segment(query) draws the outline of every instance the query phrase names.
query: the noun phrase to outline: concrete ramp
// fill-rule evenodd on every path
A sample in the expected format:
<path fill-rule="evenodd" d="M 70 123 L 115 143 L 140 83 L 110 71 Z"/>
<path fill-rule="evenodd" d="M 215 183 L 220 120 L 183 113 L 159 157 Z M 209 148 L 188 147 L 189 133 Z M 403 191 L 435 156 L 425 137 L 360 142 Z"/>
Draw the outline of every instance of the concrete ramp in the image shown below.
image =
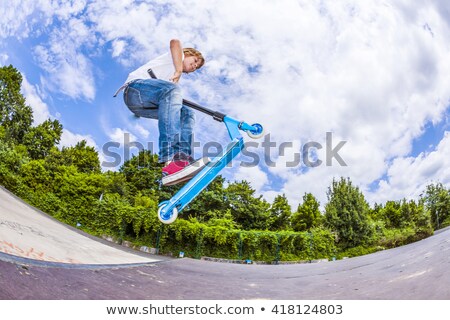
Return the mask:
<path fill-rule="evenodd" d="M 153 256 L 141 254 L 115 245 L 88 235 L 81 231 L 61 223 L 27 204 L 0 186 L 0 252 L 14 257 L 48 262 L 70 264 L 103 265 L 142 264 L 158 261 Z"/>

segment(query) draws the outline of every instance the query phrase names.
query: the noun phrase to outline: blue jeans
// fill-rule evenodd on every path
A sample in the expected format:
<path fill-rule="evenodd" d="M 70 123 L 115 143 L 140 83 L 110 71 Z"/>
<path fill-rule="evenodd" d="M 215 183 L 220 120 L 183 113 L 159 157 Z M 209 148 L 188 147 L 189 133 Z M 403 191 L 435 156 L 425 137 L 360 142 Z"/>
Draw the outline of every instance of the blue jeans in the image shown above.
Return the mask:
<path fill-rule="evenodd" d="M 176 153 L 181 152 L 191 156 L 192 150 L 193 129 L 195 122 L 195 115 L 193 111 L 187 107 L 183 106 L 181 91 L 178 85 L 174 83 L 157 79 L 146 79 L 142 80 L 134 80 L 124 89 L 124 102 L 133 113 L 138 116 L 147 118 L 158 119 L 159 137 L 159 162 L 163 163 L 171 159 Z"/>

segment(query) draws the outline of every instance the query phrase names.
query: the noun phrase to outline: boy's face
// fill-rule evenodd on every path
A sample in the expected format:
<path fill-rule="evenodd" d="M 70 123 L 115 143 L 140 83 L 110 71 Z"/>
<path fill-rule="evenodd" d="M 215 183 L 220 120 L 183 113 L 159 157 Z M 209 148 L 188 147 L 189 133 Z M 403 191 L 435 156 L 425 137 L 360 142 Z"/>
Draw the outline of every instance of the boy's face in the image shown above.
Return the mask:
<path fill-rule="evenodd" d="M 183 72 L 189 73 L 195 71 L 198 67 L 200 64 L 200 59 L 194 56 L 186 56 L 183 61 Z"/>

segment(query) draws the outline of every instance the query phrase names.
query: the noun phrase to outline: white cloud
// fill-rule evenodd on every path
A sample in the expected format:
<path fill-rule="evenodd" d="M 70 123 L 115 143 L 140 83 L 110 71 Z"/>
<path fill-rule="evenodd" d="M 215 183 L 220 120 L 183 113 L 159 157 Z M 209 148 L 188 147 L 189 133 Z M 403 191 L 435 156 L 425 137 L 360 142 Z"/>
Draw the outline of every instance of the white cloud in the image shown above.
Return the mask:
<path fill-rule="evenodd" d="M 112 43 L 112 47 L 113 51 L 112 53 L 112 57 L 119 57 L 124 51 L 126 44 L 126 42 L 121 40 L 114 40 Z"/>
<path fill-rule="evenodd" d="M 326 200 L 325 192 L 333 177 L 348 176 L 364 189 L 389 170 L 392 160 L 406 156 L 411 152 L 412 141 L 423 133 L 423 128 L 428 121 L 436 123 L 443 117 L 448 106 L 450 94 L 447 78 L 450 70 L 449 43 L 444 39 L 450 35 L 432 6 L 423 12 L 419 12 L 415 21 L 409 21 L 401 10 L 383 3 L 346 1 L 327 4 L 312 3 L 287 6 L 277 2 L 277 8 L 263 7 L 249 17 L 243 12 L 235 9 L 241 5 L 232 6 L 235 16 L 219 5 L 213 15 L 215 32 L 207 35 L 225 39 L 219 49 L 220 40 L 212 41 L 212 52 L 229 50 L 218 57 L 219 63 L 213 63 L 211 70 L 218 76 L 225 71 L 234 81 L 223 89 L 244 94 L 231 94 L 225 101 L 227 106 L 232 106 L 232 112 L 249 121 L 259 120 L 274 136 L 278 143 L 309 139 L 320 142 L 327 131 L 335 132 L 335 139 L 348 141 L 340 154 L 349 167 L 338 166 L 314 168 L 305 173 L 293 174 L 293 169 L 278 167 L 272 171 L 287 180 L 283 190 L 291 199 L 299 199 L 303 193 L 313 191 L 322 201 Z M 249 74 L 244 66 L 256 63 L 260 65 L 258 74 Z M 202 91 L 214 90 L 215 82 L 205 84 Z M 434 36 L 422 26 L 426 23 L 433 31 Z M 278 20 L 280 10 L 284 12 L 282 24 Z M 410 177 L 398 175 L 407 183 Z M 233 39 L 233 44 L 227 44 L 227 39 Z M 430 180 L 423 176 L 424 183 Z M 231 32 L 238 32 L 235 38 Z"/>
<path fill-rule="evenodd" d="M 450 185 L 450 132 L 447 131 L 437 147 L 432 152 L 426 153 L 422 153 L 417 157 L 399 157 L 394 160 L 387 173 L 387 179 L 379 181 L 379 188 L 370 198 L 375 201 L 399 200 L 403 198 L 417 198 L 426 189 L 426 185 L 432 182 L 440 182 L 447 186 Z"/>
<path fill-rule="evenodd" d="M 49 89 L 54 92 L 62 93 L 74 99 L 81 98 L 92 100 L 95 96 L 95 88 L 92 64 L 88 57 L 81 52 L 81 48 L 85 42 L 89 45 L 90 31 L 84 24 L 79 21 L 74 19 L 69 22 L 67 26 L 51 34 L 50 39 L 47 45 L 39 45 L 34 48 L 34 54 L 38 64 L 48 74 L 43 84 Z"/>
<path fill-rule="evenodd" d="M 120 142 L 118 143 L 124 144 L 126 140 L 129 141 L 135 141 L 137 140 L 136 136 L 135 136 L 124 130 L 120 128 L 115 128 L 109 135 L 110 140 L 114 142 Z M 128 135 L 129 139 L 124 138 Z"/>
<path fill-rule="evenodd" d="M 38 86 L 30 84 L 25 75 L 22 74 L 23 78 L 22 87 L 22 92 L 26 99 L 26 103 L 31 107 L 33 111 L 33 115 L 34 125 L 38 125 L 39 124 L 50 118 L 49 110 L 47 105 L 42 99 L 40 95 L 40 91 Z"/>
<path fill-rule="evenodd" d="M 25 38 L 29 37 L 32 32 L 36 32 L 38 35 L 42 34 L 46 31 L 48 31 L 47 27 L 53 23 L 53 18 L 64 20 L 82 13 L 86 5 L 87 0 L 72 1 L 62 0 L 64 1 L 41 0 L 23 0 L 19 1 L 4 1 L 0 2 L 0 15 L 2 19 L 0 22 L 0 38 L 4 38 L 8 37 Z"/>
<path fill-rule="evenodd" d="M 75 133 L 72 132 L 66 129 L 64 129 L 62 134 L 60 143 L 60 147 L 72 147 L 82 140 L 86 140 L 88 146 L 94 147 L 96 150 L 100 150 L 99 149 L 94 139 L 91 135 L 82 135 Z"/>
<path fill-rule="evenodd" d="M 252 183 L 251 187 L 254 189 L 257 194 L 261 194 L 263 188 L 269 181 L 266 173 L 256 166 L 247 168 L 240 166 L 239 167 L 234 175 L 234 179 L 238 181 L 246 180 L 247 181 L 251 181 Z"/>
<path fill-rule="evenodd" d="M 0 53 L 0 66 L 6 65 L 7 60 L 8 62 L 9 57 L 8 55 L 4 53 Z"/>
<path fill-rule="evenodd" d="M 194 12 L 187 10 L 189 2 L 173 3 L 164 15 L 150 14 L 149 22 L 136 27 L 144 33 L 152 32 L 153 36 L 146 39 L 132 33 L 129 28 L 119 30 L 102 17 L 99 27 L 110 41 L 119 36 L 130 39 L 136 46 L 135 52 L 130 46 L 124 56 L 134 56 L 136 60 L 145 60 L 154 53 L 153 44 L 164 48 L 174 30 L 180 30 L 177 36 L 204 51 L 207 61 L 201 76 L 191 79 L 185 85 L 188 92 L 196 92 L 209 105 L 214 105 L 233 116 L 252 122 L 261 122 L 273 136 L 278 146 L 283 142 L 318 141 L 325 147 L 317 153 L 323 159 L 326 155 L 324 136 L 327 131 L 333 132 L 335 141 L 347 141 L 340 154 L 349 166 L 341 167 L 335 162 L 332 167 L 322 166 L 305 171 L 298 168 L 287 168 L 282 165 L 291 155 L 278 158 L 278 165 L 269 171 L 286 181 L 281 191 L 286 193 L 291 200 L 300 199 L 304 192 L 314 192 L 322 202 L 326 201 L 325 192 L 334 177 L 347 176 L 368 193 L 368 186 L 388 172 L 395 159 L 405 157 L 411 152 L 413 140 L 421 135 L 427 122 L 437 123 L 441 120 L 448 105 L 450 93 L 446 80 L 450 70 L 448 35 L 448 26 L 434 5 L 413 9 L 408 3 L 407 8 L 387 3 L 347 1 L 338 1 L 330 3 L 285 1 L 256 5 L 251 2 L 230 1 L 224 2 L 199 2 Z M 263 189 L 264 175 L 262 171 L 241 168 L 233 178 L 250 180 L 259 190 Z M 130 9 L 137 21 L 149 13 L 150 7 L 143 6 Z M 202 138 L 208 135 L 208 120 L 204 120 L 200 129 Z M 183 12 L 175 19 L 171 19 L 174 12 Z M 369 197 L 383 197 L 378 193 Z"/>
<path fill-rule="evenodd" d="M 95 95 L 95 90 L 92 67 L 90 60 L 82 51 L 88 48 L 92 49 L 95 37 L 90 28 L 84 23 L 83 12 L 86 6 L 87 1 L 70 1 L 27 0 L 16 2 L 1 2 L 0 7 L 0 15 L 2 19 L 0 23 L 0 38 L 13 37 L 19 39 L 31 37 L 41 37 L 40 44 L 31 49 L 34 53 L 35 58 L 40 67 L 47 73 L 42 84 L 44 89 L 48 89 L 54 92 L 62 93 L 71 97 L 92 100 Z"/>
<path fill-rule="evenodd" d="M 0 15 L 2 18 L 0 24 L 0 38 L 5 38 L 11 36 L 21 38 L 27 35 L 30 31 L 30 25 L 27 20 L 34 11 L 37 5 L 37 1 L 30 0 L 32 1 L 9 2 L 5 1 L 0 2 Z"/>
<path fill-rule="evenodd" d="M 135 124 L 134 129 L 136 130 L 140 137 L 145 138 L 146 138 L 150 135 L 150 131 L 142 126 L 141 124 Z"/>

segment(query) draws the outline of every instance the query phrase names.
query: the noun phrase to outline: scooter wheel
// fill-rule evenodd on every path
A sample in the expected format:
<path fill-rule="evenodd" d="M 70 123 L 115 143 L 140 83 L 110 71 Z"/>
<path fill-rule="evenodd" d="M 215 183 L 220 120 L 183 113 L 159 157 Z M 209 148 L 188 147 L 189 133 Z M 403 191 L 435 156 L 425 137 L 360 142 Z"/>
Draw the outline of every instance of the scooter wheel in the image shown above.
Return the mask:
<path fill-rule="evenodd" d="M 177 219 L 178 215 L 178 211 L 176 207 L 173 208 L 171 212 L 168 212 L 163 214 L 162 211 L 167 205 L 168 205 L 169 201 L 164 201 L 159 205 L 158 212 L 158 217 L 160 221 L 164 224 L 170 224 L 174 222 Z"/>
<path fill-rule="evenodd" d="M 262 137 L 264 133 L 264 130 L 262 125 L 261 124 L 255 123 L 256 124 L 252 124 L 252 128 L 253 126 L 254 130 L 248 130 L 247 133 L 250 138 L 254 139 L 258 139 Z"/>

